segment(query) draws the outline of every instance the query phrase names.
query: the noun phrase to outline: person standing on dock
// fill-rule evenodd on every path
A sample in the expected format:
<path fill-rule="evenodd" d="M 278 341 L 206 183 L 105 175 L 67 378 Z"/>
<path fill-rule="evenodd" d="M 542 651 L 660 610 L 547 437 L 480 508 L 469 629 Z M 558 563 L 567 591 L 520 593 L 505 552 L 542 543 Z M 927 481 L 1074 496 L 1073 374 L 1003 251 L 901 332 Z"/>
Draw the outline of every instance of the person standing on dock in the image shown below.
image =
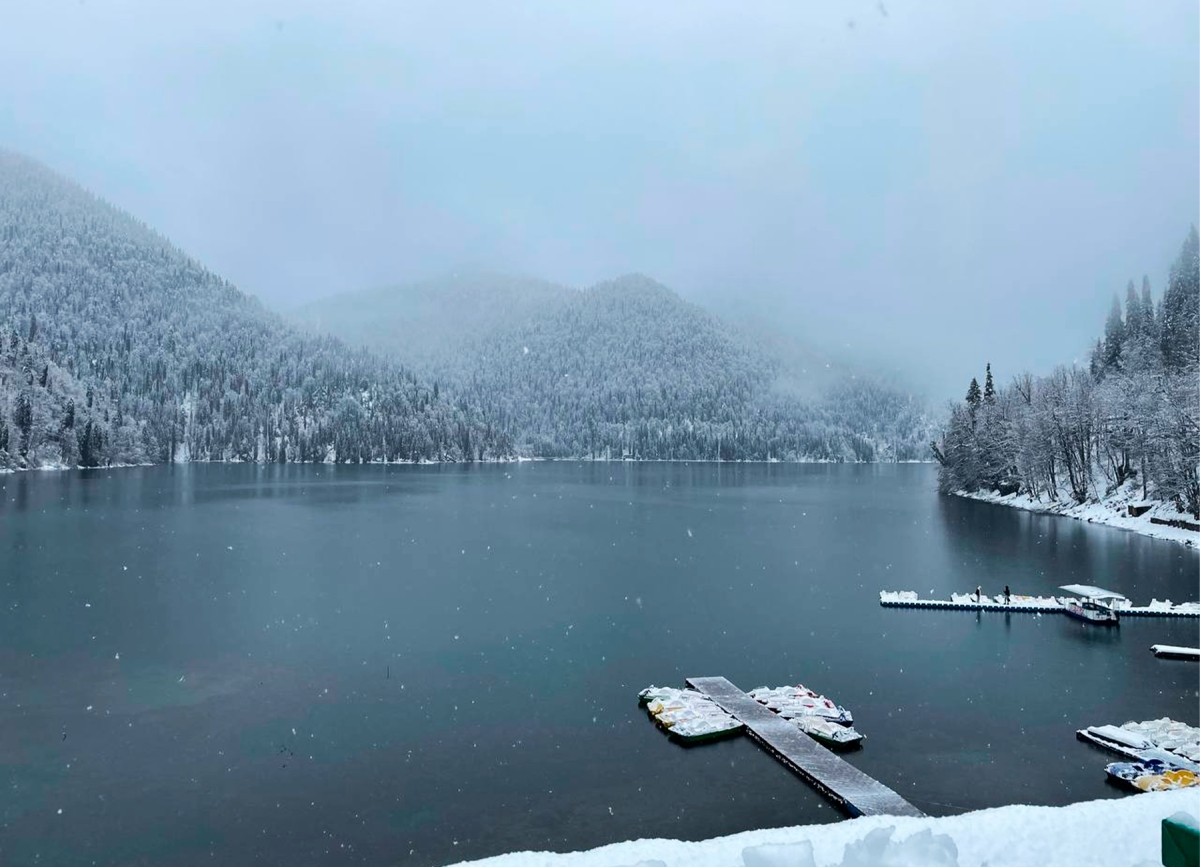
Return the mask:
<path fill-rule="evenodd" d="M 1005 585 L 1004 593 L 1005 601 L 1006 605 L 1010 604 L 1010 599 L 1011 595 L 1009 586 Z"/>
<path fill-rule="evenodd" d="M 976 591 L 976 601 L 978 605 L 981 601 L 981 585 L 978 585 Z"/>

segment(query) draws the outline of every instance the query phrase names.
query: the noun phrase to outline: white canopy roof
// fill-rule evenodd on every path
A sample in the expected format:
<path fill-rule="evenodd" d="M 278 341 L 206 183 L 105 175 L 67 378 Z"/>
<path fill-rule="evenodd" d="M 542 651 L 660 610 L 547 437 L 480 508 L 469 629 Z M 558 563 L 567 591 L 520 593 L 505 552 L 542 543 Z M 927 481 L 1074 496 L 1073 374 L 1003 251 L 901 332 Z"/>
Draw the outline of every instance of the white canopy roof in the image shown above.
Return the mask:
<path fill-rule="evenodd" d="M 1060 586 L 1061 589 L 1082 597 L 1093 599 L 1125 599 L 1126 597 L 1119 593 L 1090 585 L 1073 584 Z"/>

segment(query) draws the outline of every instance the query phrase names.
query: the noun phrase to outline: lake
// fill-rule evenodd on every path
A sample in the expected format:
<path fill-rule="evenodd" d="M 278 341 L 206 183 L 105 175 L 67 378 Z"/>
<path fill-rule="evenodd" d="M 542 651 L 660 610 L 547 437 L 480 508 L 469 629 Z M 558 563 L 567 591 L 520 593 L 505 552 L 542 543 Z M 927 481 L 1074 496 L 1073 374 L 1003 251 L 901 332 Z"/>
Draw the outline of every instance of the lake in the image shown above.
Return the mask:
<path fill-rule="evenodd" d="M 703 838 L 754 828 L 840 820 L 842 815 L 745 737 L 689 749 L 670 743 L 637 705 L 636 692 L 649 684 L 678 686 L 689 675 L 724 675 L 743 688 L 803 682 L 850 708 L 867 742 L 847 759 L 934 816 L 1011 803 L 1056 804 L 1121 795 L 1104 780 L 1107 757 L 1073 736 L 1080 726 L 1170 716 L 1197 724 L 1197 666 L 1153 657 L 1151 643 L 1197 645 L 1198 621 L 1128 617 L 1116 630 L 1091 627 L 1065 617 L 882 609 L 879 589 L 911 589 L 944 597 L 953 591 L 1049 593 L 1062 583 L 1092 583 L 1122 591 L 1136 601 L 1197 598 L 1198 551 L 1114 529 L 936 495 L 934 468 L 920 465 L 648 464 L 563 462 L 473 466 L 199 465 L 0 475 L 0 862 L 11 864 L 405 863 L 434 865 L 521 849 L 574 850 L 637 837 Z"/>

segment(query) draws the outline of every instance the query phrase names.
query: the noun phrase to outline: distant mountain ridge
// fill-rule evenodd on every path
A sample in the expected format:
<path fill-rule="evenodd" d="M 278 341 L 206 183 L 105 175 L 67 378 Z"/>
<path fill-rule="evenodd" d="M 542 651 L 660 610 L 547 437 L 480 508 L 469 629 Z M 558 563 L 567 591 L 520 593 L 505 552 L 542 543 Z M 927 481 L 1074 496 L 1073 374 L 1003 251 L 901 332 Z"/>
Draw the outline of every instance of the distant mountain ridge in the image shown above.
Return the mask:
<path fill-rule="evenodd" d="M 582 290 L 518 278 L 475 275 L 336 297 L 311 304 L 294 313 L 295 322 L 407 358 L 419 358 L 418 368 L 456 398 L 464 400 L 509 433 L 520 453 L 551 457 L 795 460 L 907 460 L 924 458 L 931 425 L 923 400 L 874 382 L 804 368 L 815 355 L 798 349 L 788 353 L 781 336 L 732 325 L 647 277 L 635 273 Z"/>
<path fill-rule="evenodd" d="M 631 275 L 582 290 L 524 278 L 477 275 L 340 298 L 298 313 L 311 332 L 332 331 L 367 349 L 296 328 L 190 258 L 140 222 L 33 160 L 0 149 L 0 468 L 208 460 L 271 461 L 406 461 L 538 457 L 759 460 L 890 460 L 923 457 L 929 424 L 922 401 L 868 382 L 845 383 L 811 402 L 782 387 L 788 361 L 749 331 L 730 325 L 645 276 Z"/>
<path fill-rule="evenodd" d="M 0 149 L 0 467 L 209 460 L 286 461 L 305 460 L 459 460 L 512 455 L 505 433 L 488 425 L 464 403 L 449 405 L 398 363 L 332 338 L 306 335 L 194 261 L 142 224 L 32 159 Z"/>

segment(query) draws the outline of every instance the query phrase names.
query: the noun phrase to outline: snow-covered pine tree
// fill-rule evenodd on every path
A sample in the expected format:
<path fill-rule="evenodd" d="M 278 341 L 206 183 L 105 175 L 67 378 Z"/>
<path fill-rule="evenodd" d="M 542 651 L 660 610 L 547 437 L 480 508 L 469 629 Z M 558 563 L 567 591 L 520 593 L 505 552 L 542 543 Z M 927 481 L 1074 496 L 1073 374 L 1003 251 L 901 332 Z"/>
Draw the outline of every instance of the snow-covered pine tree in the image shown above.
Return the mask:
<path fill-rule="evenodd" d="M 1111 302 L 1109 313 L 1105 323 L 1105 329 L 1102 360 L 1099 369 L 1100 377 L 1111 371 L 1120 369 L 1122 361 L 1122 352 L 1125 339 L 1125 325 L 1123 321 L 1120 301 L 1114 292 Z"/>
<path fill-rule="evenodd" d="M 1164 361 L 1168 369 L 1178 371 L 1187 369 L 1197 362 L 1200 339 L 1200 238 L 1194 225 L 1171 269 L 1167 289 L 1163 299 L 1162 320 L 1160 324 L 1161 344 Z"/>
<path fill-rule="evenodd" d="M 977 410 L 981 402 L 981 391 L 976 378 L 972 377 L 966 395 L 966 402 L 969 410 L 973 413 Z"/>

